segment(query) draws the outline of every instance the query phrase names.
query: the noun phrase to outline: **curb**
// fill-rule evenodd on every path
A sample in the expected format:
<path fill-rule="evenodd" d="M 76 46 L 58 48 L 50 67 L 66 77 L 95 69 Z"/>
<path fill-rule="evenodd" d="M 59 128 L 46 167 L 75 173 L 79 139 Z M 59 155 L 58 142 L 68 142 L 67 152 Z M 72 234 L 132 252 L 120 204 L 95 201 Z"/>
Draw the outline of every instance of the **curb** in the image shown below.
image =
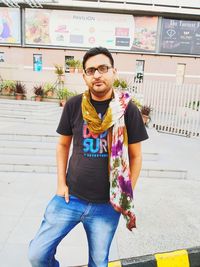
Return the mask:
<path fill-rule="evenodd" d="M 153 255 L 148 255 L 137 257 L 130 258 L 126 259 L 122 259 L 119 261 L 110 262 L 108 266 L 111 267 L 200 267 L 200 245 L 199 247 L 195 247 L 183 250 L 177 250 L 168 252 L 152 254 Z"/>

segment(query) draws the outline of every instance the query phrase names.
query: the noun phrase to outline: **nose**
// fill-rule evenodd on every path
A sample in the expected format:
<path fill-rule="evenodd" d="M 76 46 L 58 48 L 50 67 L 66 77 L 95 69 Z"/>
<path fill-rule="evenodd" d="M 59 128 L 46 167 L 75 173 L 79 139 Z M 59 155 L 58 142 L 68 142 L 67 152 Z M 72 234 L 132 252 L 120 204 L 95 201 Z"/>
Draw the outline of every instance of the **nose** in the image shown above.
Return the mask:
<path fill-rule="evenodd" d="M 94 77 L 97 78 L 101 76 L 101 75 L 98 70 L 95 70 Z"/>

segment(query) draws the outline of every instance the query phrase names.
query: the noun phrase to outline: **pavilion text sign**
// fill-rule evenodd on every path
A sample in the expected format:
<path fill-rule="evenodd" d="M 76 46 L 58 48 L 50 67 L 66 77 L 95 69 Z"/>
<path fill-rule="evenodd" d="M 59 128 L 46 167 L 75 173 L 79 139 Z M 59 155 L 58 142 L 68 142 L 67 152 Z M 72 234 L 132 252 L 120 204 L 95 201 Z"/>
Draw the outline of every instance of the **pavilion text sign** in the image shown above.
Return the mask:
<path fill-rule="evenodd" d="M 119 50 L 148 51 L 155 51 L 156 43 L 157 23 L 158 17 L 148 17 L 146 16 L 142 17 L 129 15 L 94 12 L 51 10 L 46 10 L 26 9 L 25 16 L 25 43 L 28 44 L 70 47 L 90 48 L 96 46 L 103 46 L 109 49 Z"/>

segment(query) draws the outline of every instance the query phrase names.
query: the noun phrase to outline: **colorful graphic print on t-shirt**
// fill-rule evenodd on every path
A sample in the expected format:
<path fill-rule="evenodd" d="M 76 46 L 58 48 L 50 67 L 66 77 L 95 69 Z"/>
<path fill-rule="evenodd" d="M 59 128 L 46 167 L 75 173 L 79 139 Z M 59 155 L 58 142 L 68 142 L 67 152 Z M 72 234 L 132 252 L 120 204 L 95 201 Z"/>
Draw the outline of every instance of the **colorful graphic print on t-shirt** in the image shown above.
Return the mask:
<path fill-rule="evenodd" d="M 108 131 L 106 131 L 100 134 L 95 134 L 90 131 L 86 123 L 87 122 L 84 122 L 83 127 L 83 147 L 84 157 L 91 157 L 95 158 L 104 157 L 108 157 L 107 138 Z"/>

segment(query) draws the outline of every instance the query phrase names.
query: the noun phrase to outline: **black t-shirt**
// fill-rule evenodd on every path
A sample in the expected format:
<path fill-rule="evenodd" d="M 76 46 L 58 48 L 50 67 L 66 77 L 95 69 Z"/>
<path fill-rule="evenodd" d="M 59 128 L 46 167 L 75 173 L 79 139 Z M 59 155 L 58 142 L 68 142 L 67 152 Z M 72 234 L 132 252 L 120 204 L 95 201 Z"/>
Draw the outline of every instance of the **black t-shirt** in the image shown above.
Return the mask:
<path fill-rule="evenodd" d="M 69 189 L 69 193 L 88 201 L 96 203 L 104 203 L 109 201 L 109 191 L 108 160 L 107 131 L 100 134 L 94 134 L 90 132 L 85 121 L 83 120 L 81 107 L 82 95 L 78 95 L 68 100 L 64 108 L 57 130 L 58 133 L 62 135 L 73 135 L 73 150 L 69 161 L 66 178 Z M 127 129 L 129 144 L 140 142 L 148 138 L 147 134 L 140 112 L 134 103 L 130 100 L 125 113 L 125 122 Z M 103 118 L 111 99 L 103 101 L 90 100 L 100 117 Z"/>

